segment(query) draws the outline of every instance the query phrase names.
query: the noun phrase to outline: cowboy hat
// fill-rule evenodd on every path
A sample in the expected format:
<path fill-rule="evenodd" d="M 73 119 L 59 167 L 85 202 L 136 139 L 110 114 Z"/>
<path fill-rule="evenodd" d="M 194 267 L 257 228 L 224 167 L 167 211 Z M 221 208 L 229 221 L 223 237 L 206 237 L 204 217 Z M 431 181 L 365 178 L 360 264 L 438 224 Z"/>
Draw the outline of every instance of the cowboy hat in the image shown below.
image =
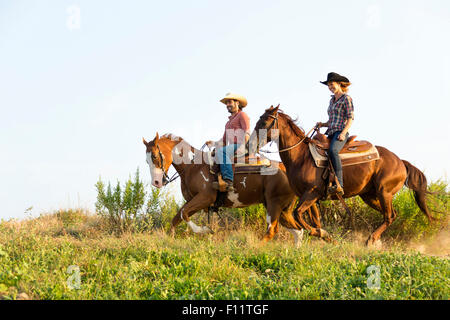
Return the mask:
<path fill-rule="evenodd" d="M 227 93 L 225 97 L 219 101 L 225 104 L 227 100 L 235 100 L 239 101 L 240 105 L 242 108 L 246 106 L 247 104 L 247 100 L 244 96 L 237 94 L 231 93 Z"/>
<path fill-rule="evenodd" d="M 325 81 L 319 81 L 323 84 L 327 85 L 329 81 L 330 82 L 350 82 L 349 79 L 334 72 L 329 72 L 327 76 L 327 80 Z"/>

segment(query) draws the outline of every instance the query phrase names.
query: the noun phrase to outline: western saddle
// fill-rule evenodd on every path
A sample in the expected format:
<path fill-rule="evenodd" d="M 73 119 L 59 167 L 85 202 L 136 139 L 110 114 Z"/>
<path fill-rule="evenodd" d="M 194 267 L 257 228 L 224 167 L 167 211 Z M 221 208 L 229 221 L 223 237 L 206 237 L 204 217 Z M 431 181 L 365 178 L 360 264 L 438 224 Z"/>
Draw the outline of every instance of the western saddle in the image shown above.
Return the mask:
<path fill-rule="evenodd" d="M 271 174 L 274 170 L 278 170 L 279 162 L 270 160 L 257 154 L 256 157 L 249 157 L 249 154 L 244 157 L 239 158 L 235 156 L 233 160 L 232 166 L 234 174 Z M 210 171 L 214 178 L 213 186 L 219 190 L 217 191 L 223 192 L 227 192 L 227 184 L 223 179 L 220 170 L 220 166 L 215 160 L 215 150 L 211 151 L 210 164 Z"/>
<path fill-rule="evenodd" d="M 355 140 L 356 136 L 354 135 L 349 137 L 346 143 L 339 153 L 340 159 L 341 157 L 342 166 L 347 166 L 371 161 L 379 159 L 378 151 L 374 145 L 366 140 L 359 141 Z M 310 140 L 309 149 L 317 167 L 328 167 L 328 152 L 330 141 L 324 134 L 318 133 Z"/>

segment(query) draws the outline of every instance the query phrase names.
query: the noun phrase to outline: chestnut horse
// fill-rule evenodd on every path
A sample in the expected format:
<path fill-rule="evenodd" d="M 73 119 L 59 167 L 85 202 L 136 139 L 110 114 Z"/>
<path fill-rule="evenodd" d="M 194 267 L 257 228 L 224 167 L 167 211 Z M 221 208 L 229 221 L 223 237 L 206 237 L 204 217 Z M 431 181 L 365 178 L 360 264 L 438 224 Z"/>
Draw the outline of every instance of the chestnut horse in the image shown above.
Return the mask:
<path fill-rule="evenodd" d="M 428 192 L 426 176 L 419 170 L 408 162 L 401 159 L 384 147 L 376 146 L 380 156 L 378 160 L 343 167 L 344 193 L 343 197 L 347 198 L 359 195 L 365 203 L 383 214 L 385 220 L 369 237 L 366 244 L 372 245 L 379 241 L 381 235 L 397 216 L 392 204 L 393 197 L 404 185 L 413 190 L 416 202 L 422 211 L 427 217 L 430 223 L 434 219 L 431 215 L 425 201 L 425 197 Z M 325 168 L 316 167 L 309 150 L 308 144 L 310 140 L 302 129 L 298 127 L 291 118 L 276 107 L 272 106 L 262 115 L 256 125 L 250 141 L 255 144 L 255 137 L 258 146 L 267 141 L 259 137 L 259 130 L 266 129 L 266 140 L 277 141 L 282 161 L 286 168 L 286 172 L 292 189 L 299 197 L 299 202 L 296 211 L 296 218 L 307 231 L 312 235 L 320 237 L 328 236 L 325 230 L 309 226 L 303 218 L 303 213 L 318 200 L 326 196 L 326 181 L 322 178 Z M 337 196 L 332 196 L 332 200 L 336 200 Z"/>
<path fill-rule="evenodd" d="M 146 160 L 149 165 L 153 186 L 160 188 L 167 183 L 167 174 L 170 164 L 174 166 L 181 179 L 181 191 L 186 201 L 172 221 L 171 231 L 173 235 L 177 225 L 184 220 L 195 233 L 205 233 L 212 232 L 207 226 L 198 226 L 189 218 L 195 213 L 201 210 L 205 210 L 214 205 L 218 193 L 212 186 L 214 178 L 210 171 L 210 165 L 208 161 L 208 154 L 192 147 L 182 138 L 167 134 L 160 137 L 157 133 L 155 138 L 149 142 L 143 139 L 146 149 Z M 278 221 L 293 234 L 296 246 L 300 245 L 304 230 L 292 214 L 297 198 L 291 189 L 282 164 L 278 167 L 273 175 L 249 174 L 240 173 L 235 175 L 234 184 L 235 191 L 228 192 L 223 207 L 246 207 L 253 204 L 262 203 L 266 206 L 268 227 L 262 241 L 269 241 L 278 231 Z M 313 212 L 309 211 L 311 217 L 319 217 L 317 206 L 312 205 Z M 314 224 L 320 227 L 320 222 L 312 219 Z"/>

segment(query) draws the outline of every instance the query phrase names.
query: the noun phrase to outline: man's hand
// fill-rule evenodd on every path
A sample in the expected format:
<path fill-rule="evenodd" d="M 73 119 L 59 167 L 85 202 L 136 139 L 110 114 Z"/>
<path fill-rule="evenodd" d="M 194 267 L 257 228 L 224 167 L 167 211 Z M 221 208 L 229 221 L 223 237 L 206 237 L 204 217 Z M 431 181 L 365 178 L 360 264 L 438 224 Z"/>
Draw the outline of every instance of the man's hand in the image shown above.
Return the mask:
<path fill-rule="evenodd" d="M 214 143 L 216 142 L 209 140 L 205 142 L 206 146 L 211 149 L 214 145 Z"/>
<path fill-rule="evenodd" d="M 345 136 L 346 134 L 342 132 L 341 132 L 337 138 L 340 142 L 341 141 L 345 140 Z"/>

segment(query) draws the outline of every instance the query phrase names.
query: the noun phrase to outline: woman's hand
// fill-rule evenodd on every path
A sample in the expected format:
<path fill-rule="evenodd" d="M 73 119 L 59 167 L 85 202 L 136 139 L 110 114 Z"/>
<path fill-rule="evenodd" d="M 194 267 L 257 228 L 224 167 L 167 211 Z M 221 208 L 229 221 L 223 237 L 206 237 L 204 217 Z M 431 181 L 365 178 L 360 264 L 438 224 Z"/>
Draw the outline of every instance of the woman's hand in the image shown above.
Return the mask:
<path fill-rule="evenodd" d="M 338 137 L 337 139 L 340 141 L 341 141 L 345 140 L 345 136 L 346 134 L 342 132 L 341 132 Z"/>
<path fill-rule="evenodd" d="M 324 123 L 320 122 L 317 122 L 316 125 L 316 127 L 320 129 L 320 128 L 324 127 L 328 127 L 328 122 Z"/>

